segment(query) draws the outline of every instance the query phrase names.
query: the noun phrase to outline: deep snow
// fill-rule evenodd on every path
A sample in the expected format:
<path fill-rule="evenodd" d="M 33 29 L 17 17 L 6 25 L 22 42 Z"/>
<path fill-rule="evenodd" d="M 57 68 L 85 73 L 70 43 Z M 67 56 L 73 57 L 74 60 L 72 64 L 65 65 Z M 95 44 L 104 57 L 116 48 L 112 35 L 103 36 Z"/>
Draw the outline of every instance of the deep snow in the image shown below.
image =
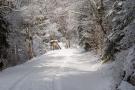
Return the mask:
<path fill-rule="evenodd" d="M 111 90 L 113 79 L 111 73 L 112 75 L 112 70 L 111 65 L 106 65 L 108 64 L 102 65 L 100 64 L 98 60 L 99 59 L 97 55 L 96 55 L 91 52 L 84 52 L 83 50 L 77 49 L 65 49 L 61 50 L 51 51 L 46 54 L 39 57 L 33 59 L 24 64 L 9 68 L 1 72 L 0 73 L 0 90 Z"/>

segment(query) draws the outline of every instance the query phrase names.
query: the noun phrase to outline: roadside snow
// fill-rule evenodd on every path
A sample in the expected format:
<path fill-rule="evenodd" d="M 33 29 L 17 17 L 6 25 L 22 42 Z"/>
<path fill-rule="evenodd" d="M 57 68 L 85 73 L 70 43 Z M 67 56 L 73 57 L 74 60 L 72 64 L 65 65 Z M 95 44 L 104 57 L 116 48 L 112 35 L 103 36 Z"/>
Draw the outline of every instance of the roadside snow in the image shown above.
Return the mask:
<path fill-rule="evenodd" d="M 84 52 L 83 50 L 77 49 L 65 49 L 61 50 L 58 50 L 49 52 L 46 54 L 40 57 L 35 58 L 32 60 L 24 64 L 16 66 L 16 67 L 9 68 L 0 73 L 0 90 L 111 90 L 112 82 L 113 81 L 111 73 L 112 73 L 112 66 L 110 65 L 104 64 L 106 65 L 101 65 L 98 61 L 98 56 L 97 56 L 91 52 Z"/>
<path fill-rule="evenodd" d="M 121 90 L 135 90 L 135 87 L 128 83 L 129 82 L 122 81 L 122 82 L 118 89 Z"/>

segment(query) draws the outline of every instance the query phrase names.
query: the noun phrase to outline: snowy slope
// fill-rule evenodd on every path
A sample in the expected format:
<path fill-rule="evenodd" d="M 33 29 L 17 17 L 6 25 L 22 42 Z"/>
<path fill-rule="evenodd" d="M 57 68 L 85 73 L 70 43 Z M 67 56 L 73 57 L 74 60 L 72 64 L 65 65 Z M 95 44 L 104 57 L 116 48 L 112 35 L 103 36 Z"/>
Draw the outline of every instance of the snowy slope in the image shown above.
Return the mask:
<path fill-rule="evenodd" d="M 16 66 L 17 67 L 9 68 L 7 69 L 2 72 L 0 72 L 0 90 L 111 90 L 112 84 L 112 74 L 111 76 L 112 70 L 111 65 L 101 65 L 98 61 L 98 56 L 95 55 L 89 52 L 83 52 L 83 50 L 75 49 L 63 49 L 65 50 L 60 50 L 48 52 L 48 53 L 40 57 L 35 58 L 32 60 L 24 64 Z"/>

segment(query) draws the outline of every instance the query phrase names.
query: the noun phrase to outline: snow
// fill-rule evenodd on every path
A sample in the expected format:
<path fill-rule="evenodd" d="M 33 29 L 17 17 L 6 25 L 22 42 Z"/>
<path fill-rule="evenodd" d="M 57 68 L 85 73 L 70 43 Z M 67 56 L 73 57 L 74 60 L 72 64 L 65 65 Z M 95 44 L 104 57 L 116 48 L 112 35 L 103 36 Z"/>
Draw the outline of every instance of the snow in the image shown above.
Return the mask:
<path fill-rule="evenodd" d="M 100 57 L 91 52 L 85 52 L 81 49 L 63 49 L 61 50 L 51 51 L 46 54 L 39 57 L 37 57 L 31 60 L 24 64 L 9 68 L 1 72 L 0 73 L 0 90 L 111 90 L 112 82 L 113 81 L 112 78 L 110 70 L 111 71 L 112 71 L 110 65 L 104 64 L 103 66 L 98 60 L 99 58 Z"/>
<path fill-rule="evenodd" d="M 134 59 L 135 53 L 135 47 L 133 47 L 129 49 L 128 56 L 127 54 L 126 60 L 124 64 L 124 71 L 126 71 L 126 75 L 124 79 L 126 80 L 131 74 L 132 76 L 132 74 L 134 70 L 133 65 L 132 64 Z"/>
<path fill-rule="evenodd" d="M 113 87 L 117 87 L 117 89 L 112 89 L 115 90 L 135 90 L 135 88 L 132 84 L 131 82 L 130 84 L 129 77 L 135 76 L 133 74 L 134 70 L 133 68 L 133 64 L 135 53 L 135 48 L 134 46 L 132 47 L 127 50 L 121 50 L 121 52 L 117 53 L 115 60 L 116 61 L 112 63 L 114 63 L 113 68 L 114 72 L 113 70 L 114 73 L 112 74 L 114 78 L 114 82 L 116 86 Z"/>
<path fill-rule="evenodd" d="M 135 90 L 135 87 L 134 87 L 130 84 L 124 81 L 122 81 L 122 82 L 118 89 L 121 90 Z"/>

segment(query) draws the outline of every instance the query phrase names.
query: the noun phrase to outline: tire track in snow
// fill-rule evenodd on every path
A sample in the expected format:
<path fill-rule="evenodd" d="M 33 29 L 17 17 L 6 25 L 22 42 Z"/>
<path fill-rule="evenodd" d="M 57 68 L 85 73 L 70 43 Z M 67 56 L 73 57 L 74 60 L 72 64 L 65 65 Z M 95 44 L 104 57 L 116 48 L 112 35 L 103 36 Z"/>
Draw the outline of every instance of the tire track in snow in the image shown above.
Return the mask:
<path fill-rule="evenodd" d="M 53 76 L 52 82 L 53 86 L 52 84 L 53 88 L 54 86 L 53 90 L 62 90 L 62 86 L 60 76 L 61 78 L 60 73 L 63 72 L 64 72 L 64 66 L 66 66 L 66 65 L 69 61 L 71 59 L 70 56 L 66 56 L 66 58 L 65 56 L 66 60 L 64 60 L 63 64 L 61 65 L 58 72 Z"/>
<path fill-rule="evenodd" d="M 68 56 L 69 55 L 66 56 L 65 54 L 64 58 L 59 58 L 58 59 L 59 55 L 57 56 L 56 54 L 55 58 L 51 58 L 51 59 L 53 62 L 51 63 L 57 64 L 58 63 L 58 68 L 56 68 L 55 67 L 54 72 L 55 70 L 54 75 L 50 76 L 52 77 L 50 83 L 49 81 L 49 85 L 51 85 L 51 88 L 48 90 L 63 90 L 64 89 L 62 85 L 62 79 L 60 78 L 62 78 L 61 74 L 65 71 L 67 70 L 65 70 L 66 66 L 69 67 L 67 65 L 71 64 L 70 63 L 76 64 L 77 66 L 76 59 L 77 61 L 79 57 L 77 56 L 76 55 L 78 54 L 79 56 L 80 54 L 77 53 L 72 53 L 72 54 Z M 19 87 L 24 84 L 26 80 L 27 82 L 27 80 L 30 76 L 36 72 L 37 72 L 37 69 L 35 72 L 35 69 L 33 68 L 31 69 L 26 72 L 25 71 L 25 75 L 24 73 L 17 81 L 16 79 L 16 82 L 12 84 L 12 86 L 8 89 L 11 90 L 19 90 Z M 60 65 L 60 63 L 57 62 L 57 60 L 60 61 L 58 60 L 62 61 Z M 75 62 L 76 63 L 73 63 L 73 60 L 75 59 Z M 91 68 L 94 68 L 94 66 L 91 66 Z M 52 66 L 48 66 L 51 68 L 52 68 Z M 71 56 L 76 56 L 76 57 L 74 58 L 74 57 Z M 49 58 L 47 61 L 50 60 Z M 48 68 L 47 71 L 49 71 Z M 85 59 L 84 56 L 83 58 Z M 53 57 L 52 55 L 51 57 Z"/>
<path fill-rule="evenodd" d="M 52 84 L 53 88 L 54 86 L 53 90 L 63 90 L 62 84 L 61 77 L 60 73 L 63 72 L 64 72 L 66 64 L 67 65 L 71 63 L 69 62 L 74 60 L 73 59 L 77 60 L 77 58 L 70 57 L 72 56 L 76 56 L 76 54 L 74 54 L 70 56 L 66 56 L 64 59 L 64 60 L 63 64 L 60 66 L 59 70 L 53 78 L 52 82 L 53 86 Z M 89 67 L 92 69 L 93 69 L 97 67 L 98 66 L 96 65 L 101 66 L 101 63 L 97 62 L 93 65 Z M 84 57 L 84 59 L 85 59 L 85 58 Z M 98 69 L 99 69 L 99 68 L 98 67 Z M 87 71 L 87 70 L 86 69 L 86 71 Z"/>
<path fill-rule="evenodd" d="M 16 87 L 21 84 L 25 79 L 26 81 L 26 78 L 30 76 L 33 72 L 35 70 L 31 70 L 33 71 L 30 71 L 25 74 L 16 81 L 9 89 L 10 90 L 16 90 Z"/>
<path fill-rule="evenodd" d="M 64 69 L 64 66 L 67 64 L 68 60 L 64 60 L 63 64 L 61 65 L 59 69 L 57 69 L 58 73 L 57 71 L 56 73 L 52 78 L 52 90 L 62 90 L 61 83 L 61 81 L 60 80 L 56 82 L 56 78 L 60 78 L 59 73 L 60 75 L 60 71 L 61 73 Z M 35 69 L 32 70 L 23 75 L 13 84 L 12 85 L 9 89 L 10 90 L 18 90 L 18 88 L 17 87 L 21 85 L 25 80 L 27 80 L 28 77 L 34 73 L 35 73 Z M 65 58 L 69 59 L 66 57 L 65 57 Z"/>

